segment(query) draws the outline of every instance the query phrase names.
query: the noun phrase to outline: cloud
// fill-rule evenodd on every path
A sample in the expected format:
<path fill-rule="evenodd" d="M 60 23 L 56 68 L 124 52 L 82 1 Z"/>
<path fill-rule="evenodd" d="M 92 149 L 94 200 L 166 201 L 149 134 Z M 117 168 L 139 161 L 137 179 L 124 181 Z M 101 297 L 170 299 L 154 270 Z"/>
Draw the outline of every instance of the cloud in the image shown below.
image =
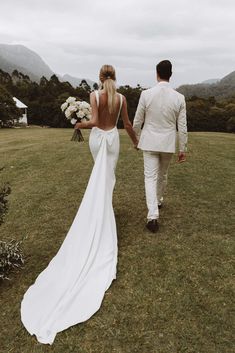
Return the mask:
<path fill-rule="evenodd" d="M 235 40 L 234 25 L 235 5 L 233 0 L 219 0 L 215 2 L 211 0 L 157 0 L 124 0 L 120 1 L 108 0 L 93 1 L 89 0 L 43 0 L 36 2 L 29 0 L 9 0 L 1 4 L 0 23 L 0 42 L 25 45 L 34 50 L 49 64 L 54 71 L 61 74 L 66 73 L 81 77 L 86 77 L 96 80 L 100 66 L 105 63 L 112 63 L 116 68 L 120 82 L 134 85 L 140 83 L 146 86 L 154 84 L 155 80 L 155 68 L 156 62 L 166 58 L 172 60 L 174 67 L 173 85 L 177 86 L 182 83 L 198 82 L 209 78 L 220 77 L 235 69 L 234 65 L 235 49 L 233 44 Z"/>

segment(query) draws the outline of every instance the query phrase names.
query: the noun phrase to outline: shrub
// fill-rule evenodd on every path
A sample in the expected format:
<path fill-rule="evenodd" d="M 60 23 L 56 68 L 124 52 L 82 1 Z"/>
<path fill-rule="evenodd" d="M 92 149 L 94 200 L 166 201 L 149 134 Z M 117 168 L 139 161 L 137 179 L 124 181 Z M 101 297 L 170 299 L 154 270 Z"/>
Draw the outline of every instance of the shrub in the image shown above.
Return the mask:
<path fill-rule="evenodd" d="M 8 204 L 7 196 L 11 193 L 11 189 L 9 185 L 7 184 L 0 189 L 0 226 L 3 223 L 4 217 L 8 209 L 8 207 L 7 202 Z"/>
<path fill-rule="evenodd" d="M 0 280 L 10 279 L 8 276 L 10 271 L 14 268 L 16 268 L 22 266 L 24 262 L 23 255 L 23 253 L 21 247 L 22 240 L 20 241 L 11 240 L 10 242 L 0 241 Z"/>
<path fill-rule="evenodd" d="M 23 254 L 21 248 L 21 244 L 23 240 L 19 241 L 11 240 L 10 242 L 0 241 L 0 280 L 9 279 L 8 275 L 11 270 L 16 267 L 20 267 L 24 263 Z M 7 197 L 11 192 L 11 187 L 7 184 L 0 189 L 0 225 L 4 222 L 4 217 L 8 210 L 8 202 Z M 0 171 L 4 169 L 3 166 Z"/>

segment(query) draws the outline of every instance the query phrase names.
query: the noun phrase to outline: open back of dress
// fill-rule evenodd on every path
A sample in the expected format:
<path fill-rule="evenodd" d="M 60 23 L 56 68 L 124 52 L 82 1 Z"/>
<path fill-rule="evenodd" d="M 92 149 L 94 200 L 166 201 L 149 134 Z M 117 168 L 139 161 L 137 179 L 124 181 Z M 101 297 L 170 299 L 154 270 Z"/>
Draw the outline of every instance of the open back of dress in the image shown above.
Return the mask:
<path fill-rule="evenodd" d="M 52 344 L 57 333 L 73 325 L 87 320 L 100 308 L 105 292 L 116 277 L 117 253 L 117 241 L 116 226 L 112 203 L 113 190 L 115 183 L 115 169 L 119 153 L 119 135 L 116 126 L 112 129 L 107 131 L 94 127 L 91 131 L 89 141 L 90 149 L 95 163 L 82 201 L 72 224 L 58 252 L 43 271 L 39 275 L 34 284 L 30 286 L 24 295 L 21 305 L 21 320 L 25 327 L 31 335 L 35 334 L 39 343 Z M 122 96 L 120 95 L 120 113 L 122 102 Z M 97 104 L 100 103 L 97 95 Z"/>

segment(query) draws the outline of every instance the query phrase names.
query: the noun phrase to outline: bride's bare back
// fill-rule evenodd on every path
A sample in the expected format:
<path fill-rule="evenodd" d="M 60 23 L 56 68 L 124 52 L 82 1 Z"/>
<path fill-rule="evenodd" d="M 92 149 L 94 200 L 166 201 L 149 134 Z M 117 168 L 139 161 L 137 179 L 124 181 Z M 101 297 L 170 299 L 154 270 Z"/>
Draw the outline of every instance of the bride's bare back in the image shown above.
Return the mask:
<path fill-rule="evenodd" d="M 100 90 L 99 92 L 98 90 L 99 98 L 99 106 L 97 106 L 97 102 L 96 99 L 95 94 L 92 94 L 91 97 L 92 114 L 93 116 L 97 116 L 96 125 L 98 127 L 104 130 L 109 130 L 116 126 L 118 116 L 120 108 L 121 101 L 119 100 L 121 99 L 120 94 L 116 93 L 115 96 L 115 109 L 113 113 L 110 113 L 108 107 L 108 98 L 106 93 L 104 90 Z"/>
<path fill-rule="evenodd" d="M 119 114 L 120 105 L 121 101 L 120 102 L 121 97 L 119 93 L 115 94 L 116 101 L 115 102 L 115 111 L 112 113 L 109 112 L 108 105 L 108 100 L 107 93 L 103 90 L 99 90 L 99 106 L 98 108 L 95 91 L 90 94 L 90 102 L 92 110 L 92 117 L 90 121 L 78 123 L 76 124 L 75 128 L 88 128 L 97 127 L 103 130 L 109 130 L 115 127 L 117 123 L 118 114 Z M 138 140 L 128 116 L 126 97 L 122 95 L 122 104 L 120 114 L 121 119 L 122 117 L 124 127 L 133 142 L 134 146 L 137 146 Z"/>

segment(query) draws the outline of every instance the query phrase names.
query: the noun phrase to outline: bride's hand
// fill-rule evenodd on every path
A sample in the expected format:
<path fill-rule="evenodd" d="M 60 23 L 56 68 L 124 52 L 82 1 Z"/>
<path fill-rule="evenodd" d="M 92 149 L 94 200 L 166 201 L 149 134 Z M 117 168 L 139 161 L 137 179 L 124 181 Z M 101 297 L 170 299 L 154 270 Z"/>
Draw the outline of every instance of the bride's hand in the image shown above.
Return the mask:
<path fill-rule="evenodd" d="M 138 151 L 139 150 L 138 146 L 138 142 L 137 144 L 134 144 L 133 147 Z"/>
<path fill-rule="evenodd" d="M 80 123 L 79 122 L 75 124 L 74 129 L 80 129 Z"/>

